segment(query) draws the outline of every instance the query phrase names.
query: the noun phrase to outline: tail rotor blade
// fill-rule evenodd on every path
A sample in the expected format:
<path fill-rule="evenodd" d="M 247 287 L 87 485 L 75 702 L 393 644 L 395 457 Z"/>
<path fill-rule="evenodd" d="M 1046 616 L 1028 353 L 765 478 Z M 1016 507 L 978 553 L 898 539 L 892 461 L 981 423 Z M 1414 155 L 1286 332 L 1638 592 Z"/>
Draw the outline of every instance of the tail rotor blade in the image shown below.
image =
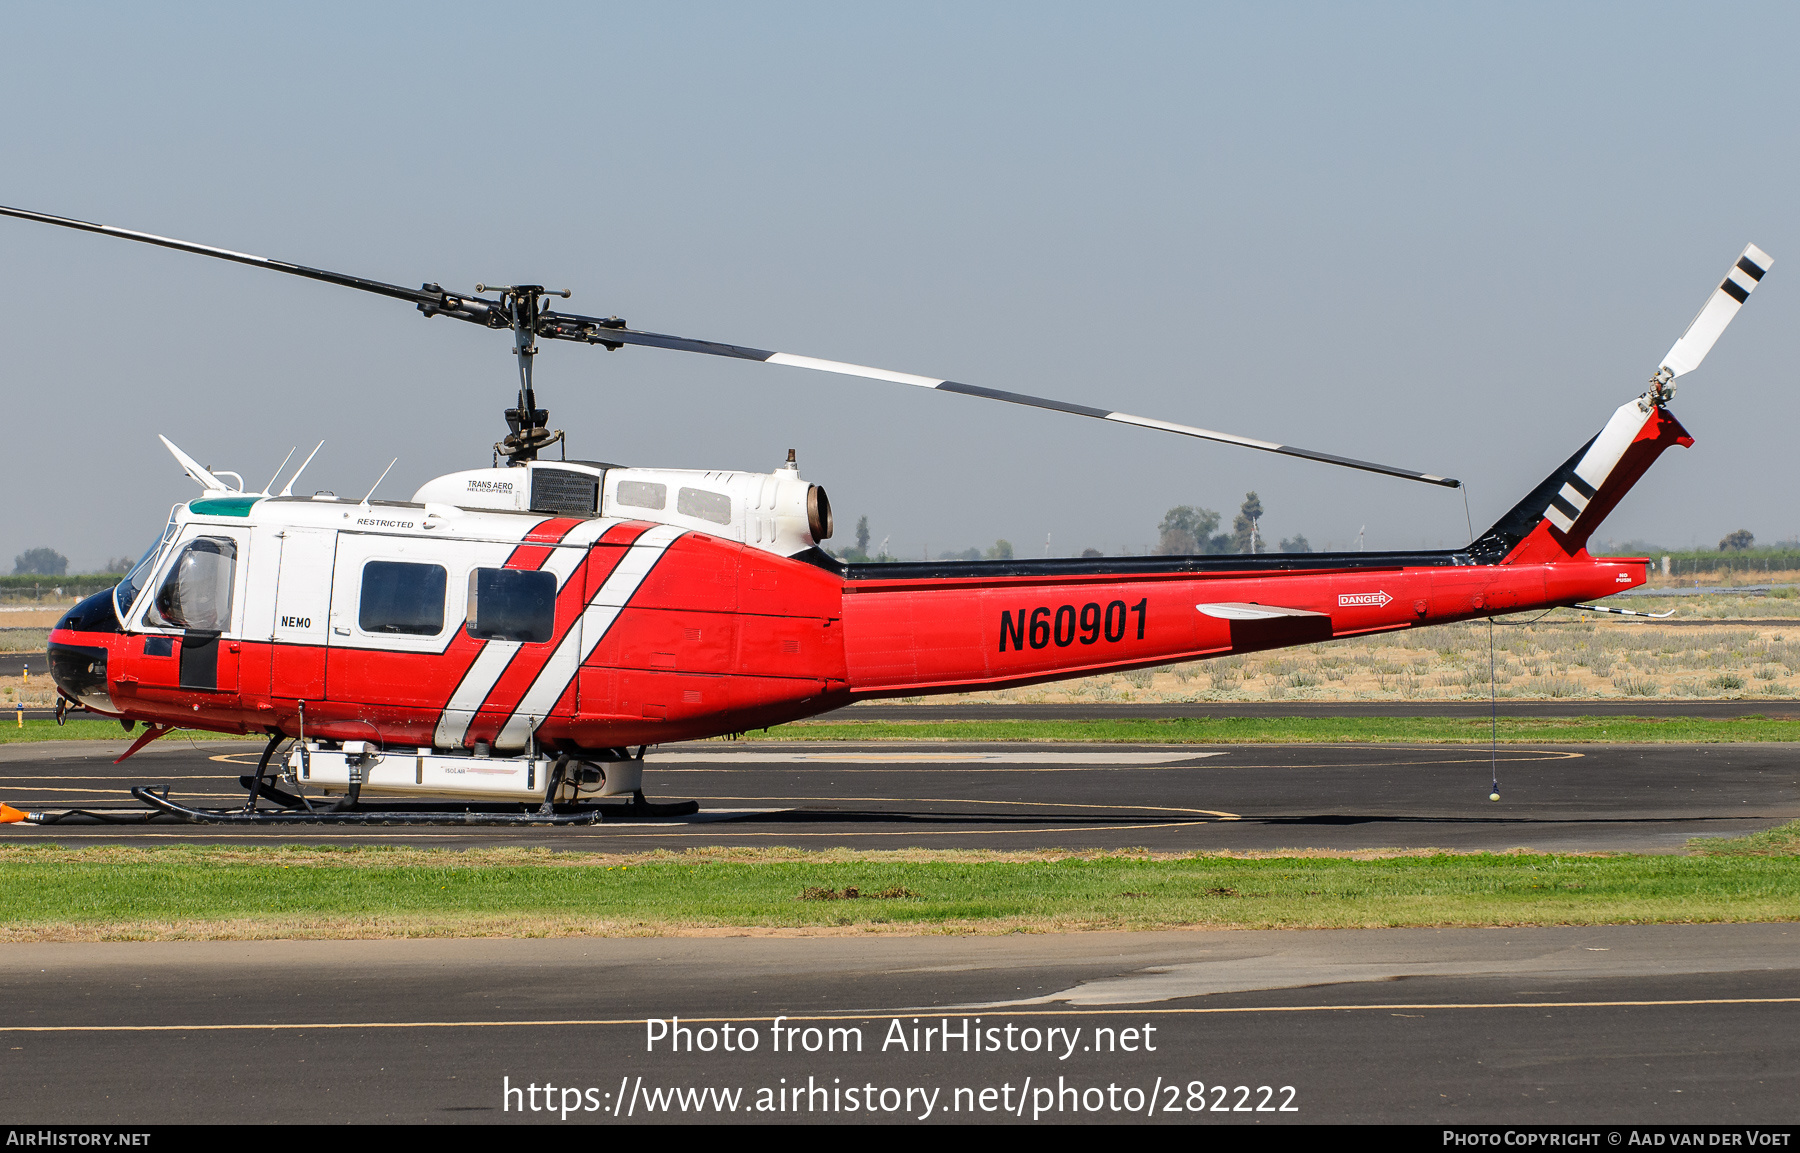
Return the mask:
<path fill-rule="evenodd" d="M 1688 328 L 1662 361 L 1658 376 L 1667 373 L 1665 380 L 1671 380 L 1697 368 L 1773 263 L 1772 258 L 1752 243 L 1747 245 L 1724 279 L 1709 297 Z"/>

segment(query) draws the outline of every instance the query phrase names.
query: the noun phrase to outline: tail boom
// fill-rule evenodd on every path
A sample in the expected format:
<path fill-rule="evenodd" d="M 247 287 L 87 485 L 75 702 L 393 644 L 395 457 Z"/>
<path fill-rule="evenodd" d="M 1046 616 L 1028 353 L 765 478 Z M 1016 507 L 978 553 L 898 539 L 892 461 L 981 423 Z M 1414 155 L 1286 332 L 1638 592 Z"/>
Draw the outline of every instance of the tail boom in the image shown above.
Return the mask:
<path fill-rule="evenodd" d="M 1334 569 L 1105 574 L 847 580 L 843 600 L 845 654 L 851 700 L 1006 688 L 1544 608 L 1607 595 L 1644 582 L 1647 564 L 1643 559 L 1478 565 L 1447 553 L 1441 565 L 1376 566 L 1351 560 L 1369 554 L 1344 554 L 1345 567 Z"/>

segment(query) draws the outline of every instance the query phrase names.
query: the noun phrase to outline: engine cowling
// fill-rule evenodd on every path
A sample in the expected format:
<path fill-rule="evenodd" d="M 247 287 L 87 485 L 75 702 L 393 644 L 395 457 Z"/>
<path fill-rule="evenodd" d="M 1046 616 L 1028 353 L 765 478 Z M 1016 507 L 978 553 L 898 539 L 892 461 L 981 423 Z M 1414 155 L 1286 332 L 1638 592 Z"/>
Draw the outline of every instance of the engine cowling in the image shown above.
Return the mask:
<path fill-rule="evenodd" d="M 421 487 L 411 499 L 416 502 L 476 509 L 653 521 L 706 533 L 786 557 L 804 552 L 830 537 L 834 527 L 830 501 L 823 487 L 803 480 L 793 463 L 771 473 L 712 470 L 642 469 L 567 461 L 535 461 L 523 466 L 469 470 L 440 477 Z"/>

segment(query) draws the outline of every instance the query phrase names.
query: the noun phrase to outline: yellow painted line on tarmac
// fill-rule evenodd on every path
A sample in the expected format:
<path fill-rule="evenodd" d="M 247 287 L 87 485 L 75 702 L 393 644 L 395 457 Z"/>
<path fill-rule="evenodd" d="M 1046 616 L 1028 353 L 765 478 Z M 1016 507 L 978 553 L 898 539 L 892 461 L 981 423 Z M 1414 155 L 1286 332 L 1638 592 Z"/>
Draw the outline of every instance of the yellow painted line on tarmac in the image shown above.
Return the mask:
<path fill-rule="evenodd" d="M 1536 1009 L 1664 1008 L 1719 1006 L 1756 1006 L 1800 1004 L 1800 997 L 1533 1002 L 1323 1004 L 1286 1006 L 1170 1007 L 1142 1006 L 1106 1009 L 980 1010 L 981 1018 L 1022 1018 L 1093 1016 L 1195 1016 L 1272 1013 L 1314 1013 Z M 386 1029 L 511 1028 L 643 1026 L 645 1017 L 623 1018 L 576 1018 L 529 1020 L 399 1021 L 122 1025 L 0 1025 L 0 1033 L 209 1032 Z M 860 1021 L 948 1015 L 943 1007 L 882 1012 L 729 1017 L 681 1018 L 687 1024 Z M 967 1016 L 974 1010 L 958 1010 L 956 1015 Z"/>
<path fill-rule="evenodd" d="M 710 801 L 734 801 L 792 805 L 805 802 L 857 802 L 861 803 L 1002 805 L 1040 808 L 1101 809 L 1117 813 L 1120 808 L 1143 810 L 1159 814 L 1182 814 L 1233 820 L 1241 819 L 1241 815 L 1227 812 L 1184 807 L 1138 805 L 1122 806 L 1044 801 L 1023 801 L 957 798 L 903 797 L 768 797 L 718 796 L 706 798 Z M 967 814 L 932 814 L 938 816 Z M 1127 814 L 1118 814 L 1117 820 Z"/>
<path fill-rule="evenodd" d="M 1468 757 L 1411 760 L 1365 761 L 1336 765 L 1321 762 L 1301 763 L 1272 762 L 1268 763 L 1247 763 L 1235 760 L 1230 767 L 1236 770 L 1253 769 L 1300 769 L 1341 768 L 1347 770 L 1488 763 L 1493 759 L 1489 756 L 1477 755 Z M 1506 750 L 1502 750 L 1499 759 L 1501 763 L 1523 764 L 1538 761 L 1559 761 L 1585 758 L 1588 754 L 1577 752 L 1554 750 L 1534 750 L 1528 753 L 1516 751 L 1509 757 Z M 1345 746 L 1353 749 L 1359 746 Z"/>
<path fill-rule="evenodd" d="M 89 788 L 68 788 L 41 786 L 36 786 L 28 790 L 20 790 L 29 795 L 35 795 L 47 793 L 74 793 L 92 796 L 100 793 L 101 790 Z M 241 799 L 245 794 L 211 794 L 199 793 L 190 795 L 201 798 L 224 798 L 237 797 Z M 123 797 L 117 792 L 108 791 L 104 799 L 117 800 L 129 800 L 128 792 Z"/>
<path fill-rule="evenodd" d="M 112 788 L 121 788 L 120 776 L 104 776 L 92 774 L 40 774 L 29 776 L 12 776 L 0 773 L 0 784 L 10 785 L 22 782 L 42 780 L 66 782 L 79 781 L 102 781 Z M 216 773 L 188 775 L 157 775 L 154 782 L 159 784 L 168 781 L 189 780 L 220 781 L 220 776 Z"/>

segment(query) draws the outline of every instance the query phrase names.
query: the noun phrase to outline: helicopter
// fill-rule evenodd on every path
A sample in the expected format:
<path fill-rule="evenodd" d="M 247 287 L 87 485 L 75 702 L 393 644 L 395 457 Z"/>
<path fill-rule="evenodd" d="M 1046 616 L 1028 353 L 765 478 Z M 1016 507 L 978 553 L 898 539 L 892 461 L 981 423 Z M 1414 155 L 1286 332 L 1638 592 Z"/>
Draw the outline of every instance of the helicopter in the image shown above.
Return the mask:
<path fill-rule="evenodd" d="M 155 813 L 201 822 L 588 823 L 619 812 L 662 817 L 696 811 L 694 802 L 655 805 L 643 798 L 646 752 L 659 744 L 745 733 L 874 699 L 1005 688 L 1561 606 L 1621 612 L 1581 603 L 1645 583 L 1648 559 L 1591 556 L 1590 535 L 1666 448 L 1694 442 L 1669 409 L 1678 378 L 1697 368 L 1774 261 L 1747 245 L 1639 394 L 1487 531 L 1459 550 L 846 563 L 823 550 L 834 524 L 826 490 L 802 478 L 794 452 L 772 472 L 643 468 L 542 456 L 565 438 L 538 403 L 532 373 L 539 340 L 655 348 L 816 370 L 1061 412 L 1449 488 L 1459 479 L 1073 403 L 856 364 L 632 329 L 623 319 L 558 312 L 543 285 L 402 286 L 117 227 L 0 206 L 1 215 L 223 259 L 412 303 L 419 312 L 510 333 L 518 366 L 517 398 L 489 465 L 433 478 L 404 502 L 293 491 L 311 456 L 277 489 L 288 460 L 260 491 L 162 441 L 201 493 L 175 508 L 149 548 L 118 585 L 77 603 L 50 631 L 47 650 L 59 706 L 147 726 L 120 761 L 177 727 L 268 737 L 242 809 L 198 809 L 143 785 L 132 792 Z M 3 809 L 0 818 L 50 822 L 63 816 Z"/>

